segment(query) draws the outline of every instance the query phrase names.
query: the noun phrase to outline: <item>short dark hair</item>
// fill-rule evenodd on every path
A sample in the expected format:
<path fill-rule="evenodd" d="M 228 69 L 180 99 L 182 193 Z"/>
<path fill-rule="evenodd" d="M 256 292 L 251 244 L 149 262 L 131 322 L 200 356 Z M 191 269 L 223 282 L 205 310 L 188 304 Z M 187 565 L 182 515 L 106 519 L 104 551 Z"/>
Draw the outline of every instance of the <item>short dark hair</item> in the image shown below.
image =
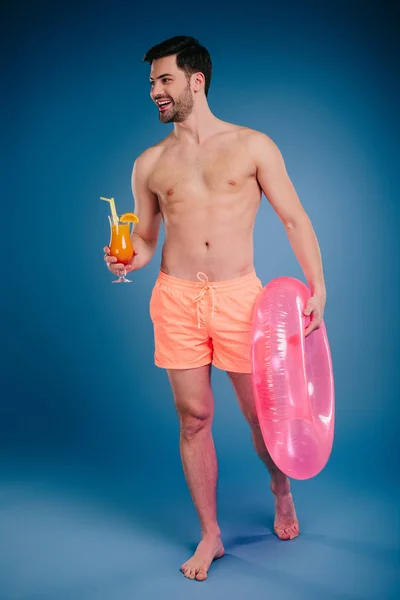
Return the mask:
<path fill-rule="evenodd" d="M 176 59 L 177 67 L 184 71 L 188 77 L 197 72 L 203 72 L 205 79 L 205 94 L 207 97 L 211 80 L 212 68 L 212 64 L 210 55 L 206 48 L 199 43 L 196 38 L 185 36 L 175 36 L 164 41 L 154 46 L 147 51 L 143 59 L 143 61 L 151 64 L 153 60 L 176 54 Z"/>

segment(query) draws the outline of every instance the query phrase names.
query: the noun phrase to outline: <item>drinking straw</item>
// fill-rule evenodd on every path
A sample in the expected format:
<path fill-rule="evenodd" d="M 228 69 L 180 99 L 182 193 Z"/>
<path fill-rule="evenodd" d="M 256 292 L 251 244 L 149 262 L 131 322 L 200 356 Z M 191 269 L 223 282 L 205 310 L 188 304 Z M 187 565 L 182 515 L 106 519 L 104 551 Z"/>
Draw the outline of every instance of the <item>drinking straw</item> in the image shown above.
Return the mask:
<path fill-rule="evenodd" d="M 117 225 L 119 220 L 116 210 L 114 198 L 110 198 L 100 197 L 100 199 L 105 201 L 109 202 L 111 210 L 112 218 L 114 226 L 115 225 Z"/>

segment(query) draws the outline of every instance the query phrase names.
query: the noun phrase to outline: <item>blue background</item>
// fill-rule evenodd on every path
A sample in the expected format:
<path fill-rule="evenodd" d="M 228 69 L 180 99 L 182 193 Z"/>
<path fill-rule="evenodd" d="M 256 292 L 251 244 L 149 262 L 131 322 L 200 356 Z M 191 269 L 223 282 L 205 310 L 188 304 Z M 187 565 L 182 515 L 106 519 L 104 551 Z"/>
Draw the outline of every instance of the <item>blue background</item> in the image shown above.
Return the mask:
<path fill-rule="evenodd" d="M 65 7 L 51 2 L 16 2 L 5 11 L 3 149 L 3 293 L 2 396 L 0 420 L 2 574 L 0 596 L 6 600 L 121 599 L 226 597 L 277 594 L 282 598 L 394 598 L 399 576 L 399 449 L 399 360 L 398 123 L 399 89 L 395 72 L 397 14 L 386 4 L 354 2 L 248 3 L 241 6 L 206 1 L 196 5 L 176 3 L 70 2 Z M 336 437 L 331 459 L 322 473 L 311 481 L 291 482 L 303 535 L 286 545 L 272 536 L 273 502 L 265 469 L 255 454 L 226 374 L 215 369 L 212 376 L 216 407 L 214 433 L 220 464 L 219 508 L 227 555 L 213 566 L 204 585 L 185 580 L 177 569 L 188 557 L 200 533 L 183 476 L 178 449 L 178 424 L 166 373 L 153 365 L 153 331 L 148 310 L 149 296 L 159 269 L 163 230 L 153 262 L 134 275 L 134 284 L 115 287 L 103 261 L 103 246 L 109 241 L 108 207 L 98 196 L 114 196 L 120 213 L 134 209 L 129 180 L 135 157 L 170 131 L 172 125 L 162 125 L 148 94 L 149 66 L 141 61 L 147 48 L 173 35 L 194 35 L 208 48 L 214 64 L 208 104 L 217 117 L 265 132 L 279 145 L 297 192 L 314 225 L 323 256 L 327 293 L 325 316 L 334 366 L 336 393 Z M 264 197 L 255 226 L 255 266 L 263 283 L 283 274 L 305 279 L 277 217 Z"/>

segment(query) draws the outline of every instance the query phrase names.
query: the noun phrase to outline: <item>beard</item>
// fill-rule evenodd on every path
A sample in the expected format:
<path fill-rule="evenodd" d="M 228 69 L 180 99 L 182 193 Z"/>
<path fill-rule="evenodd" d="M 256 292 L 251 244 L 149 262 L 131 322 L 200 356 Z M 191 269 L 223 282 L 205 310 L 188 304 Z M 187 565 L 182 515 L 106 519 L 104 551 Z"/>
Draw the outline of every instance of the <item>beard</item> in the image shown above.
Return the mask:
<path fill-rule="evenodd" d="M 175 101 L 171 99 L 171 103 L 165 111 L 159 111 L 159 118 L 162 123 L 182 122 L 188 118 L 192 111 L 194 103 L 193 95 L 190 89 L 190 85 L 189 82 L 185 89 Z"/>

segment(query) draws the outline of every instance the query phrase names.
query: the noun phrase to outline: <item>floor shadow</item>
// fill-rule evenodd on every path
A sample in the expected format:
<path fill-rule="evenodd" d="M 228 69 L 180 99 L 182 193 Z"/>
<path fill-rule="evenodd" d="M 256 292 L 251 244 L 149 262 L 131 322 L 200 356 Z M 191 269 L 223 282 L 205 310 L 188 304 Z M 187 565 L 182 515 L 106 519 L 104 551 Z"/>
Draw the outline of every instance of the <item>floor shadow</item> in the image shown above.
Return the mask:
<path fill-rule="evenodd" d="M 262 534 L 245 535 L 225 538 L 224 544 L 226 549 L 227 548 L 233 549 L 232 548 L 240 546 L 253 545 L 258 543 L 279 541 L 277 537 L 271 532 L 268 533 Z"/>

